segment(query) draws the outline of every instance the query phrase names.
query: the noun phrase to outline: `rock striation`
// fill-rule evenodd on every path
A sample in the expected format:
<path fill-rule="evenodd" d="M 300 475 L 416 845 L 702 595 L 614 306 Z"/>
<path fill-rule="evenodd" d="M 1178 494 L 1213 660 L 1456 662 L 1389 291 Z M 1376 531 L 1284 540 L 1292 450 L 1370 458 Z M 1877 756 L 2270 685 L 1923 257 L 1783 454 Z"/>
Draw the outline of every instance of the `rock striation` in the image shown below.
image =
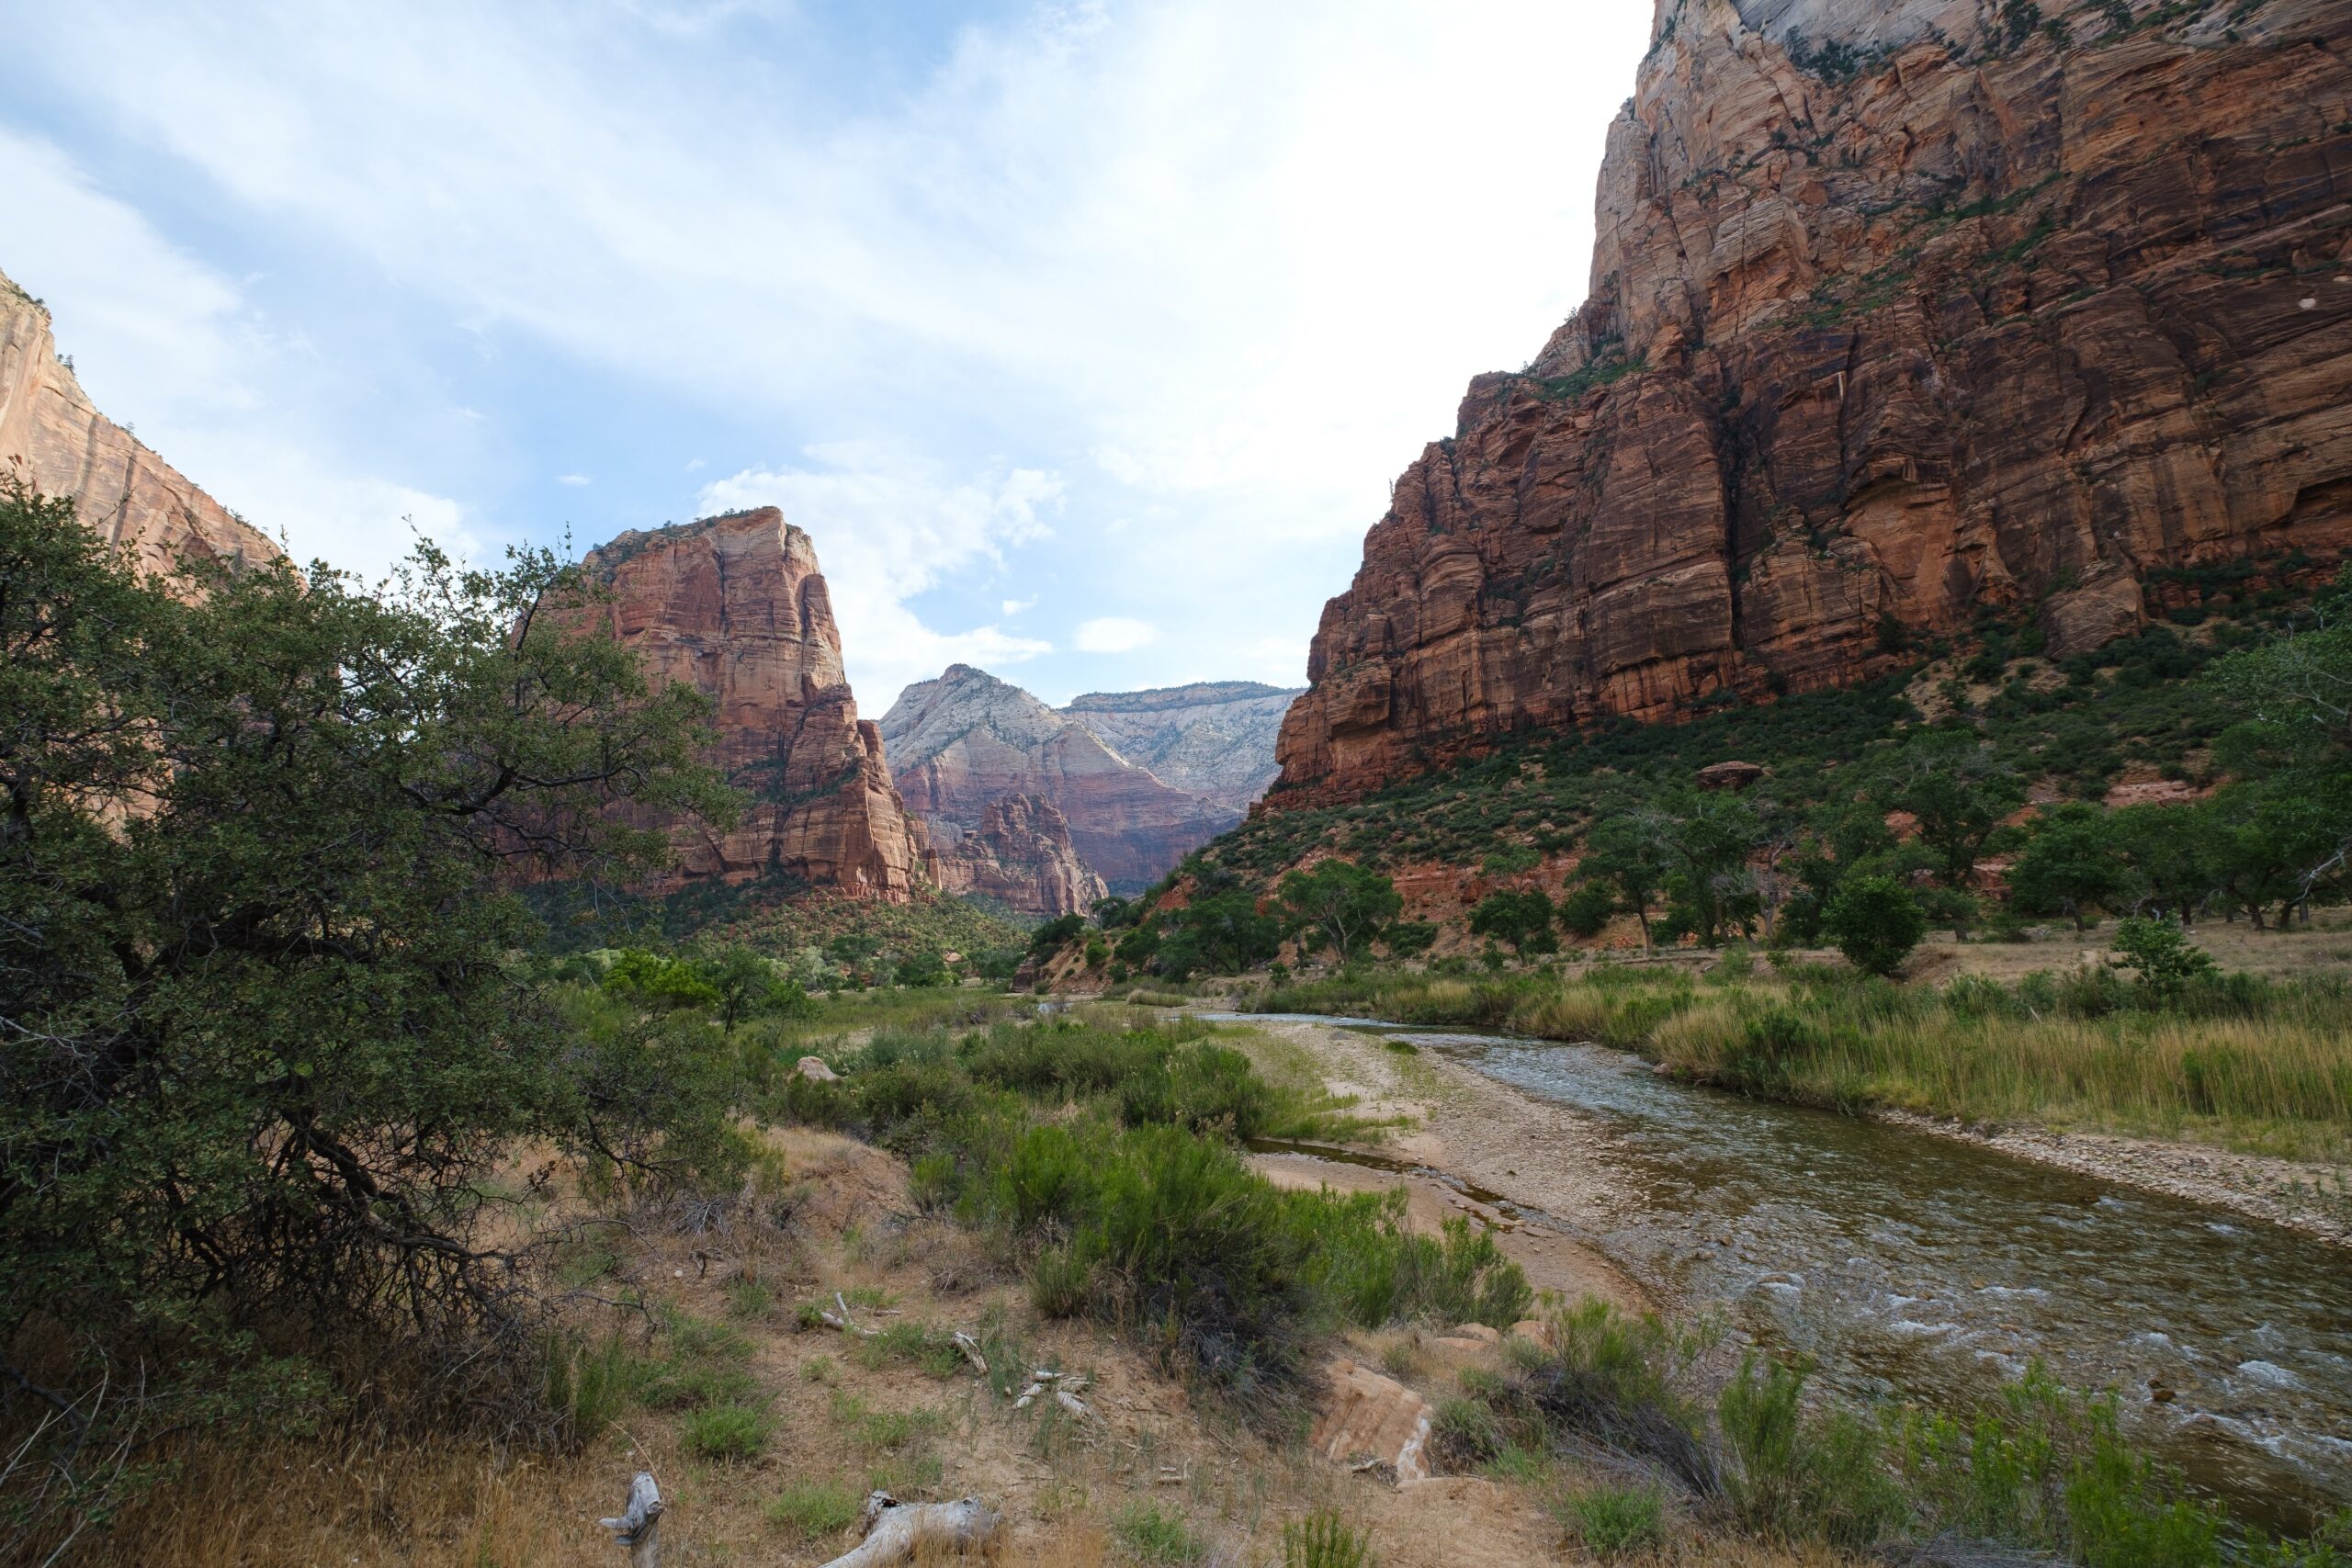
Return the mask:
<path fill-rule="evenodd" d="M 2133 632 L 2182 577 L 2210 569 L 2308 576 L 2352 548 L 2352 0 L 2027 6 L 1986 0 L 1661 0 L 1634 96 L 1613 124 L 1600 176 L 1590 297 L 1523 370 L 1474 379 L 1452 435 L 1405 469 L 1349 591 L 1329 604 L 1280 739 L 1277 800 L 1343 796 L 1504 733 L 1623 716 L 1666 720 L 1702 701 L 1747 700 L 1868 679 L 1895 665 L 1919 632 L 1961 633 L 1984 613 L 2035 617 L 2056 657 Z"/>
<path fill-rule="evenodd" d="M 1249 682 L 1220 682 L 1119 694 L 1090 694 L 1075 698 L 1063 711 L 1130 761 L 1146 768 L 1164 783 L 1239 815 L 1259 800 L 1279 773 L 1273 749 L 1283 716 L 1303 689 L 1283 689 Z"/>
<path fill-rule="evenodd" d="M 946 891 L 988 898 L 1017 913 L 1051 918 L 1087 911 L 1110 893 L 1105 884 L 1079 857 L 1067 818 L 1049 800 L 1015 793 L 987 803 L 975 831 L 956 833 L 939 854 L 940 884 Z"/>
<path fill-rule="evenodd" d="M 675 864 L 656 892 L 699 881 L 741 882 L 777 874 L 855 895 L 902 902 L 938 877 L 927 836 L 892 785 L 877 727 L 860 718 L 842 663 L 840 636 L 811 539 L 773 507 L 645 532 L 628 532 L 587 556 L 582 565 L 609 592 L 595 607 L 621 643 L 639 653 L 649 682 L 682 682 L 716 702 L 717 764 L 752 800 L 737 827 L 722 834 L 696 822 L 674 824 Z"/>
<path fill-rule="evenodd" d="M 15 479 L 40 493 L 74 499 L 80 520 L 111 542 L 127 547 L 148 570 L 168 569 L 181 555 L 235 563 L 270 559 L 283 554 L 277 544 L 229 511 L 95 407 L 84 391 L 69 362 L 59 357 L 48 309 L 0 275 L 0 479 Z"/>
<path fill-rule="evenodd" d="M 908 686 L 880 724 L 896 780 L 908 803 L 946 843 L 978 829 L 990 804 L 1018 795 L 1049 803 L 1063 816 L 1080 860 L 1114 891 L 1135 892 L 1158 879 L 1192 850 L 1239 821 L 1241 812 L 1168 784 L 1108 745 L 1089 726 L 979 669 L 958 663 L 936 679 Z"/>

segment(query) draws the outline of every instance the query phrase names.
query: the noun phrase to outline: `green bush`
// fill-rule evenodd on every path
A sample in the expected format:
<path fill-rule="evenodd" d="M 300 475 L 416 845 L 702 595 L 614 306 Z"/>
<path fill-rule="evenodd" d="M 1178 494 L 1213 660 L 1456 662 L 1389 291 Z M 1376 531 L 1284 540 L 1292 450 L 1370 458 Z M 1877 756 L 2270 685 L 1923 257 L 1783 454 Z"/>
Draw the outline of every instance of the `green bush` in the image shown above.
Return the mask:
<path fill-rule="evenodd" d="M 1865 875 L 1845 878 L 1827 907 L 1825 925 L 1841 952 L 1857 967 L 1871 975 L 1890 976 L 1895 973 L 1927 932 L 1927 918 L 1917 899 L 1901 881 L 1887 875 Z"/>
<path fill-rule="evenodd" d="M 1593 1488 L 1569 1497 L 1564 1510 L 1577 1537 L 1599 1557 L 1611 1559 L 1660 1545 L 1665 1538 L 1662 1494 L 1655 1485 Z"/>
<path fill-rule="evenodd" d="M 1719 1398 L 1718 1413 L 1728 1460 L 1722 1472 L 1724 1493 L 1742 1526 L 1770 1540 L 1819 1539 L 1838 1546 L 1859 1548 L 1875 1542 L 1897 1526 L 1905 1515 L 1905 1500 L 1884 1461 L 1878 1430 L 1844 1410 L 1810 1416 L 1802 1405 L 1804 1372 L 1750 1354 Z"/>
<path fill-rule="evenodd" d="M 1283 1568 L 1368 1568 L 1372 1562 L 1368 1534 L 1349 1525 L 1336 1511 L 1320 1509 L 1301 1520 L 1286 1522 L 1283 1530 Z"/>
<path fill-rule="evenodd" d="M 838 1535 L 861 1519 L 864 1500 L 854 1488 L 843 1482 L 800 1482 L 788 1484 L 763 1510 L 769 1522 L 799 1541 L 810 1541 Z"/>
<path fill-rule="evenodd" d="M 755 1459 L 764 1449 L 774 1427 L 772 1418 L 762 1409 L 743 1404 L 724 1404 L 691 1411 L 681 1423 L 680 1435 L 688 1451 L 702 1459 L 728 1461 Z"/>
<path fill-rule="evenodd" d="M 1179 1515 L 1164 1512 L 1155 1504 L 1136 1503 L 1127 1507 L 1112 1520 L 1112 1532 L 1123 1548 L 1138 1562 L 1149 1564 L 1183 1564 L 1202 1562 L 1209 1556 L 1209 1547 Z"/>

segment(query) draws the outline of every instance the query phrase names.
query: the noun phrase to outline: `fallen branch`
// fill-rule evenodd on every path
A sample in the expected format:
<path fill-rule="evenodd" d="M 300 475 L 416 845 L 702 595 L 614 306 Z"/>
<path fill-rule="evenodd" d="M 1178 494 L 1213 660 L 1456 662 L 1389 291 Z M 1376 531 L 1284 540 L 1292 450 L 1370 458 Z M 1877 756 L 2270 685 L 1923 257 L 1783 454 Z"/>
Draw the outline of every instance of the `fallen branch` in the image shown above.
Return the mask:
<path fill-rule="evenodd" d="M 858 1326 L 850 1319 L 850 1312 L 842 1292 L 836 1292 L 837 1313 L 820 1308 L 818 1316 L 826 1325 L 841 1332 L 863 1337 L 876 1337 L 878 1331 Z"/>
<path fill-rule="evenodd" d="M 920 1551 L 970 1551 L 984 1548 L 996 1529 L 1000 1515 L 985 1507 L 976 1496 L 947 1504 L 905 1505 L 883 1491 L 871 1494 L 865 1504 L 864 1540 L 860 1546 L 825 1564 L 823 1568 L 876 1568 L 913 1559 Z"/>
<path fill-rule="evenodd" d="M 989 1368 L 976 1338 L 968 1333 L 961 1330 L 954 1332 L 953 1340 L 956 1347 L 983 1378 L 988 1375 Z"/>
<path fill-rule="evenodd" d="M 634 1478 L 623 1517 L 600 1520 L 603 1527 L 616 1533 L 616 1544 L 628 1550 L 630 1568 L 658 1568 L 660 1518 L 665 1508 L 654 1478 L 650 1472 L 639 1472 Z"/>

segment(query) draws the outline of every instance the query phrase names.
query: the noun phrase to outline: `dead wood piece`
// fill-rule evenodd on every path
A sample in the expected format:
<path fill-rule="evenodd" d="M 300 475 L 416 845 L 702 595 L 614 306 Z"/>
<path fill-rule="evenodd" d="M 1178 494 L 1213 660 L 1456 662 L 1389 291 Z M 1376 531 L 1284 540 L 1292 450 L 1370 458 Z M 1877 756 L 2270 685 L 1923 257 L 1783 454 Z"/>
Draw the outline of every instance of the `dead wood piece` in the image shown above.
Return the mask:
<path fill-rule="evenodd" d="M 967 1332 L 958 1330 L 953 1334 L 954 1342 L 966 1358 L 982 1376 L 986 1376 L 990 1369 L 975 1337 Z"/>
<path fill-rule="evenodd" d="M 603 1527 L 616 1533 L 616 1544 L 628 1550 L 630 1568 L 658 1568 L 660 1519 L 665 1508 L 653 1475 L 640 1471 L 635 1475 L 623 1516 L 600 1520 Z"/>
<path fill-rule="evenodd" d="M 865 1502 L 865 1534 L 860 1546 L 827 1563 L 823 1568 L 876 1568 L 907 1561 L 922 1551 L 969 1551 L 984 1548 L 993 1535 L 1001 1517 L 974 1496 L 945 1504 L 904 1505 L 885 1492 L 875 1492 Z"/>

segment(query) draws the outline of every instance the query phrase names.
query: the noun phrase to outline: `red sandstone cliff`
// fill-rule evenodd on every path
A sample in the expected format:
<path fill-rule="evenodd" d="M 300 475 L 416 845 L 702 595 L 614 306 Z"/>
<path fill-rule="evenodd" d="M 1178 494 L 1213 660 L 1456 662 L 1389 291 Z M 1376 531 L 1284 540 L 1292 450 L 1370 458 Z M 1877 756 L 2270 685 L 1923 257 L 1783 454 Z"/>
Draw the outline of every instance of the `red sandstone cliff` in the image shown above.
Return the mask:
<path fill-rule="evenodd" d="M 2154 573 L 2244 558 L 2307 571 L 2352 548 L 2352 0 L 2026 7 L 1987 0 L 1663 0 L 1634 96 L 1613 127 L 1600 181 L 1590 299 L 1524 371 L 1474 380 L 1455 434 L 1406 469 L 1350 591 L 1329 604 L 1280 742 L 1281 796 L 1345 795 L 1498 733 L 1621 715 L 1657 720 L 1718 692 L 1751 700 L 1872 676 L 1911 630 L 1962 630 L 1984 610 L 2037 615 L 2055 655 L 2095 647 L 2142 624 Z"/>
<path fill-rule="evenodd" d="M 271 558 L 282 553 L 274 542 L 235 516 L 96 409 L 84 393 L 71 367 L 58 357 L 49 311 L 0 275 L 0 478 L 16 478 L 40 493 L 74 499 L 80 520 L 112 542 L 128 545 L 145 568 L 168 568 L 181 553 L 232 561 Z"/>
<path fill-rule="evenodd" d="M 612 592 L 601 606 L 620 642 L 639 652 L 649 682 L 683 682 L 716 701 L 719 766 L 752 800 L 737 829 L 723 834 L 684 824 L 676 829 L 676 864 L 666 885 L 716 878 L 732 882 L 779 873 L 856 894 L 899 901 L 936 878 L 927 838 L 892 785 L 876 727 L 860 719 L 842 666 L 840 637 L 810 538 L 770 507 L 648 532 L 628 532 L 590 555 L 582 565 Z"/>
<path fill-rule="evenodd" d="M 1032 694 L 970 666 L 955 665 L 937 679 L 908 686 L 881 721 L 895 775 L 910 807 L 944 833 L 976 831 L 989 803 L 1021 794 L 1049 802 L 1067 818 L 1069 834 L 1084 864 L 1114 889 L 1133 892 L 1159 878 L 1187 852 L 1240 820 L 1241 812 L 1170 785 L 1118 753 L 1078 718 L 1049 707 Z"/>
<path fill-rule="evenodd" d="M 960 833 L 939 852 L 940 883 L 946 891 L 984 897 L 1019 913 L 1052 917 L 1086 911 L 1109 894 L 1103 881 L 1083 863 L 1074 845 L 1068 819 L 1050 801 L 1018 793 L 989 802 L 975 830 Z"/>

